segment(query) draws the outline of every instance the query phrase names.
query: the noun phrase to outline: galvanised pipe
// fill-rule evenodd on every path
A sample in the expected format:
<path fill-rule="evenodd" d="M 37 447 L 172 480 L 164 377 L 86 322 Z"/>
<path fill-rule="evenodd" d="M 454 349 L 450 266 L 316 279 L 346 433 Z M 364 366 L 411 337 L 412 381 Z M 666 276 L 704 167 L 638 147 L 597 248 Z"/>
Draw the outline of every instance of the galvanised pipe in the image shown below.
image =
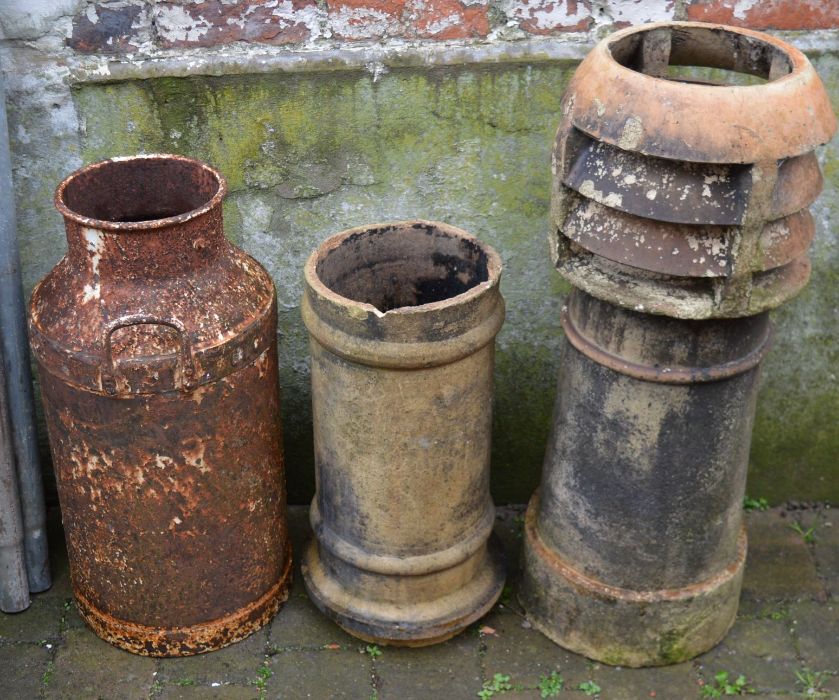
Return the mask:
<path fill-rule="evenodd" d="M 155 656 L 183 656 L 213 650 L 242 639 L 268 621 L 287 597 L 291 566 L 279 414 L 275 289 L 269 275 L 255 260 L 225 240 L 221 208 L 227 185 L 219 172 L 200 162 L 180 156 L 150 155 L 104 161 L 75 172 L 59 185 L 55 200 L 67 230 L 68 254 L 33 290 L 30 308 L 30 335 L 38 367 L 66 535 L 74 594 L 85 622 L 102 638 L 131 652 Z"/>
<path fill-rule="evenodd" d="M 505 316 L 499 285 L 502 262 L 492 249 L 464 231 L 442 223 L 414 221 L 355 228 L 332 237 L 313 253 L 306 265 L 302 312 L 310 337 L 317 491 L 310 514 L 315 536 L 303 554 L 303 577 L 311 598 L 318 607 L 352 635 L 378 643 L 416 646 L 432 644 L 452 637 L 489 610 L 501 593 L 505 577 L 499 551 L 491 535 L 495 511 L 489 492 L 489 473 L 494 341 Z"/>
<path fill-rule="evenodd" d="M 14 613 L 22 611 L 29 607 L 30 600 L 24 549 L 23 525 L 19 497 L 8 408 L 4 365 L 0 362 L 0 611 L 7 613 Z"/>
<path fill-rule="evenodd" d="M 41 468 L 38 449 L 32 384 L 20 266 L 5 98 L 4 80 L 0 74 L 0 301 L 0 341 L 2 345 L 13 445 L 16 460 L 23 521 L 25 554 L 29 587 L 32 592 L 46 591 L 51 585 L 46 528 L 46 517 Z"/>
<path fill-rule="evenodd" d="M 597 45 L 578 69 L 567 90 L 553 156 L 552 251 L 557 270 L 576 287 L 562 316 L 568 345 L 560 374 L 555 420 L 538 490 L 526 515 L 525 570 L 521 599 L 532 622 L 557 643 L 607 663 L 636 666 L 676 663 L 701 653 L 720 641 L 736 615 L 746 543 L 741 514 L 759 364 L 770 343 L 768 310 L 791 298 L 807 283 L 810 267 L 807 250 L 816 228 L 807 208 L 819 194 L 823 182 L 813 150 L 832 136 L 836 121 L 823 86 L 803 53 L 773 37 L 743 29 L 696 23 L 666 23 L 622 30 Z M 681 66 L 723 69 L 758 77 L 754 85 L 713 84 L 679 72 Z"/>

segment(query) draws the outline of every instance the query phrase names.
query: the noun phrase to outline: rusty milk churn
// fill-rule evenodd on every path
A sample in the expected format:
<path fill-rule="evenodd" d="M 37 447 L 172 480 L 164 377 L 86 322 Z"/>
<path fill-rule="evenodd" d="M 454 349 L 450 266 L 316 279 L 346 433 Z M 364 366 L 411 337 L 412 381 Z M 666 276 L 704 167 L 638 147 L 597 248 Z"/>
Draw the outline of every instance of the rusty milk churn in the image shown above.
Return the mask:
<path fill-rule="evenodd" d="M 310 335 L 317 492 L 309 512 L 315 535 L 303 554 L 303 575 L 309 594 L 320 609 L 347 631 L 363 640 L 418 647 L 449 639 L 488 611 L 501 593 L 505 576 L 499 551 L 491 535 L 495 512 L 489 491 L 490 436 L 495 337 L 504 321 L 504 304 L 499 288 L 501 261 L 493 249 L 461 230 L 442 223 L 415 221 L 354 228 L 331 237 L 311 255 L 306 265 L 302 314 Z"/>
<path fill-rule="evenodd" d="M 525 573 L 520 597 L 533 624 L 560 645 L 606 663 L 630 666 L 661 665 L 686 660 L 719 643 L 735 619 L 746 552 L 742 507 L 760 363 L 768 349 L 772 331 L 767 312 L 795 295 L 807 282 L 810 268 L 807 250 L 815 229 L 808 207 L 820 193 L 822 179 L 813 149 L 831 139 L 836 123 L 823 86 L 803 53 L 773 37 L 752 31 L 708 24 L 668 23 L 622 30 L 597 45 L 578 69 L 566 93 L 553 157 L 552 250 L 557 270 L 576 287 L 561 314 L 566 340 L 560 372 L 556 410 L 539 489 L 529 505 L 525 525 Z M 751 85 L 712 84 L 678 72 L 681 65 L 738 71 L 762 79 Z"/>
<path fill-rule="evenodd" d="M 182 156 L 154 155 L 109 160 L 91 165 L 69 176 L 57 189 L 55 203 L 65 220 L 69 252 L 34 290 L 30 307 L 30 336 L 37 362 L 69 554 L 72 585 L 82 617 L 99 636 L 120 647 L 146 656 L 178 656 L 210 651 L 242 639 L 269 620 L 287 596 L 291 561 L 287 531 L 278 392 L 275 289 L 260 264 L 224 239 L 221 204 L 227 188 L 222 174 L 202 163 Z"/>

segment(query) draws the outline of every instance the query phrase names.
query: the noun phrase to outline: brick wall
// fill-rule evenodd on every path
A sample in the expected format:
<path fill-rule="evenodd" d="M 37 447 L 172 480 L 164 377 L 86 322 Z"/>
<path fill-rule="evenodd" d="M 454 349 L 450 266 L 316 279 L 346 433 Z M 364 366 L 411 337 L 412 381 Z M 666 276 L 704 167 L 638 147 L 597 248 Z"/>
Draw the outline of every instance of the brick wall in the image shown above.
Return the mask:
<path fill-rule="evenodd" d="M 67 46 L 81 53 L 122 53 L 166 49 L 219 46 L 238 42 L 272 45 L 301 45 L 323 40 L 347 41 L 509 39 L 575 33 L 600 34 L 619 27 L 653 21 L 680 19 L 727 23 L 759 29 L 809 30 L 839 27 L 839 0 L 520 0 L 288 0 L 237 0 L 157 1 L 111 0 L 80 5 L 73 18 Z"/>

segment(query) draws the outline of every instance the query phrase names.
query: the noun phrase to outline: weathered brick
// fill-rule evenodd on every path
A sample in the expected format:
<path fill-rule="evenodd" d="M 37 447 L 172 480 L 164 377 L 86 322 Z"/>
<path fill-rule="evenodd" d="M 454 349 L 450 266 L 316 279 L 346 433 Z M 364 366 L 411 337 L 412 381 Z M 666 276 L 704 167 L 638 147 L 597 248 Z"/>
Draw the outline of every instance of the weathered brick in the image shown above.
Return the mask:
<path fill-rule="evenodd" d="M 594 22 L 590 0 L 513 0 L 507 14 L 512 18 L 518 21 L 521 29 L 533 34 L 545 35 L 560 32 L 576 32 L 587 31 Z"/>
<path fill-rule="evenodd" d="M 67 40 L 67 45 L 77 51 L 84 53 L 116 53 L 127 52 L 140 47 L 150 36 L 150 21 L 148 9 L 143 3 L 121 1 L 96 3 L 86 7 L 84 12 L 74 16 L 72 34 Z"/>
<path fill-rule="evenodd" d="M 350 40 L 359 40 L 402 35 L 401 18 L 405 2 L 398 0 L 328 0 L 328 15 L 330 31 L 335 37 Z"/>
<path fill-rule="evenodd" d="M 424 2 L 408 2 L 412 19 L 416 15 L 416 20 L 411 19 L 411 25 L 415 27 L 417 38 L 429 38 L 446 40 L 479 37 L 485 37 L 489 32 L 489 21 L 487 13 L 487 6 L 484 2 L 468 3 L 457 0 L 428 0 Z"/>
<path fill-rule="evenodd" d="M 758 2 L 751 0 L 691 0 L 686 8 L 689 20 L 721 23 L 758 29 L 798 30 L 815 29 L 823 29 L 839 27 L 839 4 L 834 0 L 762 0 Z"/>
<path fill-rule="evenodd" d="M 349 40 L 379 39 L 389 37 L 432 39 L 460 39 L 486 36 L 489 32 L 489 23 L 486 0 L 469 1 L 455 0 L 328 0 L 328 11 L 330 31 L 336 37 Z"/>
<path fill-rule="evenodd" d="M 184 47 L 207 47 L 240 41 L 281 45 L 299 43 L 317 35 L 320 13 L 315 0 L 242 0 L 238 2 L 226 3 L 219 0 L 201 0 L 197 2 L 183 3 L 169 1 L 156 3 L 154 11 L 159 43 L 163 48 Z"/>
<path fill-rule="evenodd" d="M 608 4 L 608 12 L 615 28 L 634 26 L 651 22 L 670 21 L 674 19 L 675 11 L 675 0 L 651 3 L 646 0 L 611 0 Z"/>

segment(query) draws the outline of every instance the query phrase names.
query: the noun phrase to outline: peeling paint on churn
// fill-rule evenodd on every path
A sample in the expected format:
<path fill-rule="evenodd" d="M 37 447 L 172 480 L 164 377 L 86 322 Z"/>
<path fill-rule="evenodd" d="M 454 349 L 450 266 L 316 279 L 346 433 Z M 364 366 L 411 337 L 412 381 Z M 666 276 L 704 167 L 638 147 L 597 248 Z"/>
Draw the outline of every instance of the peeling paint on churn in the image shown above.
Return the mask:
<path fill-rule="evenodd" d="M 488 611 L 501 593 L 505 577 L 498 547 L 491 535 L 495 512 L 489 491 L 489 471 L 495 337 L 504 320 L 504 304 L 499 288 L 501 261 L 492 249 L 464 231 L 441 223 L 418 221 L 360 227 L 333 236 L 312 254 L 306 265 L 302 312 L 310 337 L 317 490 L 310 512 L 315 535 L 303 555 L 303 577 L 310 595 L 318 607 L 352 635 L 379 643 L 416 646 L 438 643 L 454 635 Z"/>
<path fill-rule="evenodd" d="M 72 586 L 83 619 L 100 637 L 131 652 L 153 656 L 182 656 L 213 650 L 242 639 L 268 621 L 286 598 L 291 570 L 279 412 L 276 333 L 276 298 L 272 281 L 260 264 L 225 240 L 222 222 L 223 176 L 205 164 L 181 156 L 153 155 L 103 161 L 74 173 L 58 186 L 55 202 L 65 220 L 69 252 L 34 290 L 30 306 L 30 337 L 38 367 L 70 561 Z"/>
<path fill-rule="evenodd" d="M 708 24 L 666 23 L 622 30 L 598 44 L 577 70 L 567 91 L 553 156 L 552 253 L 557 270 L 576 287 L 561 314 L 566 341 L 559 379 L 556 410 L 539 489 L 529 505 L 525 525 L 525 572 L 520 597 L 533 624 L 560 645 L 606 663 L 629 666 L 662 665 L 692 658 L 719 643 L 735 619 L 746 552 L 742 508 L 759 367 L 772 339 L 768 311 L 794 296 L 807 283 L 810 267 L 807 251 L 815 230 L 808 207 L 819 195 L 823 181 L 813 149 L 831 138 L 836 124 L 824 87 L 802 52 L 773 37 L 753 31 Z M 753 76 L 754 85 L 730 85 L 701 80 L 681 66 L 723 69 Z"/>

